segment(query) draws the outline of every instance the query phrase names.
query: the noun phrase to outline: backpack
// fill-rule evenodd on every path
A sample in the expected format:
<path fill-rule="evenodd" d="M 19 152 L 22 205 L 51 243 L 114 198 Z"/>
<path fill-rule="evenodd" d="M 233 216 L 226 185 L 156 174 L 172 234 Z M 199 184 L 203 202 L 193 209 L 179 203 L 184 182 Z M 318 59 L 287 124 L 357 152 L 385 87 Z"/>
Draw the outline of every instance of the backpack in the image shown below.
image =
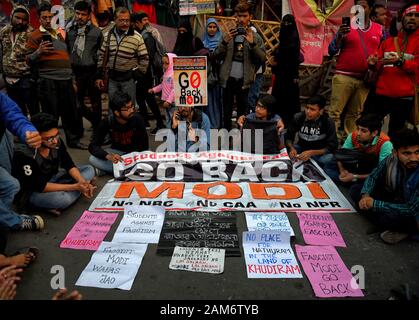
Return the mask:
<path fill-rule="evenodd" d="M 162 43 L 156 39 L 154 37 L 150 31 L 147 31 L 141 34 L 143 38 L 146 45 L 147 45 L 146 39 L 150 37 L 154 40 L 155 48 L 153 57 L 150 57 L 153 78 L 155 78 L 160 79 L 163 74 L 162 63 L 163 65 L 162 60 L 163 56 L 168 52 Z M 152 48 L 147 48 L 148 52 L 153 52 Z"/>

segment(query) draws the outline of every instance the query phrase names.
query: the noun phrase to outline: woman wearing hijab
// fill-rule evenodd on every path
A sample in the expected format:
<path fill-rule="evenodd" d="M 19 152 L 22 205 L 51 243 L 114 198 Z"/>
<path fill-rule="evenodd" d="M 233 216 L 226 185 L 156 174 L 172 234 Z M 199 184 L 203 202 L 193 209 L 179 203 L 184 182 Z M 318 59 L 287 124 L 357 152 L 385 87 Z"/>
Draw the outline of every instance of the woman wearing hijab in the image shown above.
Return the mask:
<path fill-rule="evenodd" d="M 289 124 L 295 114 L 301 111 L 299 95 L 299 80 L 300 48 L 300 40 L 295 20 L 293 15 L 287 14 L 282 19 L 280 30 L 280 41 L 279 46 L 274 55 L 274 64 L 273 72 L 275 76 L 275 82 L 273 87 L 272 94 L 276 99 L 278 103 L 276 113 L 281 115 L 285 123 Z"/>
<path fill-rule="evenodd" d="M 178 28 L 178 34 L 175 45 L 173 51 L 177 56 L 191 56 L 198 55 L 199 51 L 204 48 L 202 41 L 198 37 L 194 37 L 191 24 L 188 16 L 182 16 Z"/>
<path fill-rule="evenodd" d="M 222 123 L 222 89 L 218 83 L 218 76 L 220 64 L 218 60 L 213 57 L 211 53 L 216 49 L 219 42 L 222 38 L 222 33 L 216 19 L 210 17 L 207 21 L 203 41 L 204 47 L 209 50 L 208 59 L 208 98 L 208 106 L 205 111 L 210 120 L 211 128 L 216 129 L 221 128 Z"/>

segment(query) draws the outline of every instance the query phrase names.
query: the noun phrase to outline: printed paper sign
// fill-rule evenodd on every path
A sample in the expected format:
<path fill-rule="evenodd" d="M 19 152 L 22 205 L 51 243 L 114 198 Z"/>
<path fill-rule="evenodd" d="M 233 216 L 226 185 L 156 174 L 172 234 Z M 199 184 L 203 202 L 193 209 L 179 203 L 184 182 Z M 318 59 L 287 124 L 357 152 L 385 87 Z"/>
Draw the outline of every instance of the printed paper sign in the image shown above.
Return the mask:
<path fill-rule="evenodd" d="M 175 98 L 175 105 L 178 106 L 190 107 L 195 106 L 207 106 L 207 60 L 206 56 L 197 56 L 195 57 L 174 57 L 173 60 L 174 80 Z"/>
<path fill-rule="evenodd" d="M 108 289 L 115 288 L 126 290 L 130 290 L 147 248 L 147 244 L 134 244 L 120 243 L 102 242 L 99 248 L 92 256 L 91 260 L 82 273 L 76 283 L 77 286 L 108 288 Z"/>
<path fill-rule="evenodd" d="M 60 245 L 61 248 L 67 248 L 83 250 L 97 250 L 103 240 L 118 216 L 118 214 L 100 213 L 95 213 L 87 211 L 86 210 L 67 235 Z"/>
<path fill-rule="evenodd" d="M 294 232 L 289 222 L 287 215 L 283 212 L 245 212 L 247 225 L 249 231 L 264 230 L 274 230 L 290 232 L 290 236 L 295 236 Z"/>
<path fill-rule="evenodd" d="M 328 245 L 338 247 L 346 247 L 346 245 L 339 230 L 330 213 L 324 212 L 298 212 L 297 215 L 299 219 L 300 223 L 300 228 L 303 235 L 304 239 L 307 244 L 316 245 Z"/>
<path fill-rule="evenodd" d="M 302 274 L 294 254 L 290 245 L 290 232 L 270 231 L 251 231 L 249 232 L 243 232 L 243 245 L 248 278 L 302 278 Z"/>
<path fill-rule="evenodd" d="M 296 251 L 300 262 L 314 290 L 316 296 L 324 298 L 341 297 L 360 297 L 364 296 L 352 275 L 343 262 L 335 248 L 331 246 L 304 246 L 296 245 Z"/>
<path fill-rule="evenodd" d="M 158 243 L 164 219 L 165 211 L 163 207 L 153 206 L 126 206 L 124 209 L 124 216 L 114 235 L 113 242 L 138 243 Z"/>
<path fill-rule="evenodd" d="M 180 247 L 176 246 L 173 253 L 169 268 L 173 270 L 182 270 L 187 271 L 209 273 L 220 274 L 224 272 L 225 251 L 224 249 L 210 248 L 202 248 L 184 247 Z"/>

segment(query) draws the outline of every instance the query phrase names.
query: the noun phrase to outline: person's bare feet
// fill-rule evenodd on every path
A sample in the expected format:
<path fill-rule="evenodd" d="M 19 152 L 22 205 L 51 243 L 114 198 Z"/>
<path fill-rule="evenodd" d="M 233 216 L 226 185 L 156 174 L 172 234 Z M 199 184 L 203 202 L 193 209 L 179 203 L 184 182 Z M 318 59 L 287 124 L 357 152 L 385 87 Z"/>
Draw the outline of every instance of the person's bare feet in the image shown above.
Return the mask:
<path fill-rule="evenodd" d="M 0 255 L 0 268 L 3 267 L 8 266 L 15 265 L 19 267 L 27 267 L 30 263 L 34 261 L 36 257 L 32 252 L 28 252 L 28 253 L 14 255 L 14 256 L 7 257 L 3 255 Z"/>
<path fill-rule="evenodd" d="M 82 295 L 76 290 L 72 291 L 69 295 L 67 292 L 67 288 L 63 288 L 56 292 L 52 298 L 52 300 L 82 300 Z"/>

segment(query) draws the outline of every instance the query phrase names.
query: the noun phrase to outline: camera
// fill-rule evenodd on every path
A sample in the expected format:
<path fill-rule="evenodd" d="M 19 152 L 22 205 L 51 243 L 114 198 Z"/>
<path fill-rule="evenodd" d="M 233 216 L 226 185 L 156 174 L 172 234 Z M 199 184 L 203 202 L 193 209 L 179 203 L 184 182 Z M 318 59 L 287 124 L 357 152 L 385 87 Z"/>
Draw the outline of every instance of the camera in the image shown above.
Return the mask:
<path fill-rule="evenodd" d="M 246 29 L 244 27 L 240 26 L 238 28 L 237 26 L 236 32 L 237 30 L 237 35 L 246 35 L 247 33 Z"/>

